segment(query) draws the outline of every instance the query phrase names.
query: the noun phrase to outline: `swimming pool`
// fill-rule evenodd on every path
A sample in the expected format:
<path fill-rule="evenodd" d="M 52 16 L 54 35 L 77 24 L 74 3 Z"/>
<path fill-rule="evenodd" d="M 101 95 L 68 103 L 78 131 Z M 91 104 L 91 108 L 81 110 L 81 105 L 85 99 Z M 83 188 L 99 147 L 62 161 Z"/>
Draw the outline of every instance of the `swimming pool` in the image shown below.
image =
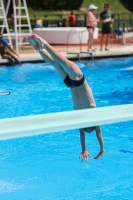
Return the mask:
<path fill-rule="evenodd" d="M 93 157 L 86 163 L 81 162 L 78 158 L 81 153 L 78 130 L 66 131 L 62 131 L 63 134 L 57 133 L 36 136 L 4 141 L 0 141 L 0 200 L 65 200 L 92 200 L 102 200 L 107 199 L 112 200 L 117 199 L 121 200 L 132 199 L 133 194 L 132 190 L 133 180 L 133 134 L 133 122 L 128 122 L 102 126 L 102 128 L 105 145 L 105 154 L 101 159 L 95 160 L 93 158 L 99 151 L 99 147 L 94 133 L 87 134 L 87 144 L 88 150 Z M 0 118 L 4 118 L 37 114 L 62 111 L 73 110 L 73 106 L 69 90 L 62 82 L 53 67 L 45 63 L 33 64 L 26 63 L 21 67 L 4 67 L 0 68 L 1 89 L 11 91 L 11 96 L 0 95 Z M 84 73 L 86 78 L 93 90 L 94 96 L 98 107 L 112 105 L 127 104 L 133 102 L 133 58 L 120 59 L 112 59 L 100 60 L 95 63 L 86 62 L 82 63 L 77 63 Z"/>

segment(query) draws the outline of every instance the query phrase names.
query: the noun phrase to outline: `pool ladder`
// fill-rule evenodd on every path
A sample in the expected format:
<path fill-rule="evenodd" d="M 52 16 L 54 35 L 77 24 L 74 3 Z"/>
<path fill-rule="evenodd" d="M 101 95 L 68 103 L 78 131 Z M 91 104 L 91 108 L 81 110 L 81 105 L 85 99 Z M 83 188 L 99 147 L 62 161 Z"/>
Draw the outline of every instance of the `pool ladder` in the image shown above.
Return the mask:
<path fill-rule="evenodd" d="M 80 61 L 81 56 L 80 58 L 80 56 L 82 53 L 87 54 L 89 54 L 89 57 L 91 57 L 91 60 L 94 61 L 95 59 L 93 58 L 97 56 L 95 55 L 94 57 L 93 53 L 90 53 L 86 51 L 82 51 L 82 41 L 83 33 L 87 30 L 82 31 L 81 34 L 81 38 L 79 34 L 79 33 L 75 28 L 74 30 L 70 30 L 68 33 L 67 38 L 67 43 L 66 50 L 67 54 L 77 54 L 79 63 Z M 80 47 L 79 52 L 70 52 L 68 51 L 69 39 L 70 35 L 72 32 L 76 32 L 78 36 Z"/>

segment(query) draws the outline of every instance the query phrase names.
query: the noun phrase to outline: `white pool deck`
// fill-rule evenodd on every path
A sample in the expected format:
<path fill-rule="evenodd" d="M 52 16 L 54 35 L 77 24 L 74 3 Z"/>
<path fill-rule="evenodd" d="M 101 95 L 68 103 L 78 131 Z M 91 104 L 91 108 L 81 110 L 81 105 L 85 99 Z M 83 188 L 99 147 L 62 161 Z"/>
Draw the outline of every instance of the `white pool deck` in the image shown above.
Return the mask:
<path fill-rule="evenodd" d="M 93 56 L 100 59 L 101 58 L 115 57 L 126 56 L 133 56 L 133 44 L 121 45 L 122 44 L 111 45 L 113 44 L 109 45 L 109 51 L 105 51 L 103 48 L 103 51 L 99 51 L 100 47 L 98 44 L 95 48 L 96 50 L 94 54 L 93 52 Z M 67 53 L 67 50 L 66 45 L 54 45 L 52 46 L 58 50 L 58 51 L 69 59 L 78 59 L 78 54 L 80 51 L 80 46 L 78 45 L 72 46 L 68 46 L 68 52 L 70 53 Z M 22 63 L 25 62 L 42 62 L 43 60 L 39 54 L 33 50 L 29 50 L 31 51 L 24 51 L 19 54 L 20 58 L 20 60 Z M 80 53 L 81 60 L 83 58 L 87 60 L 88 58 L 88 61 L 91 57 L 89 53 L 87 51 L 87 46 L 82 46 L 82 52 L 84 52 L 85 53 Z M 0 58 L 0 65 L 6 65 L 8 62 L 8 60 Z"/>

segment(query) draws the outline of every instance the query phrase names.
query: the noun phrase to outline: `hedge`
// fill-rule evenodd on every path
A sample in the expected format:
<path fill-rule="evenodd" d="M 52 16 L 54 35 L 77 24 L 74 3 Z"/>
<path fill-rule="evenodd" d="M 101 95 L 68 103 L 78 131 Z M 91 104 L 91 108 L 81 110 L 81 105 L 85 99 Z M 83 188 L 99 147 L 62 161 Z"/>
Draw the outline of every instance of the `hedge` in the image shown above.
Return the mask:
<path fill-rule="evenodd" d="M 49 18 L 45 19 L 47 18 L 41 18 L 43 21 L 43 27 L 48 27 L 50 25 L 56 25 L 58 27 L 63 26 L 61 27 L 66 27 L 67 25 L 67 19 L 65 19 L 61 18 L 63 19 Z M 10 29 L 14 30 L 14 25 L 13 21 L 9 18 L 6 20 L 8 21 L 9 29 Z M 39 18 L 37 18 L 33 17 L 35 18 L 30 18 L 31 25 L 32 29 L 35 28 L 36 20 Z M 21 22 L 23 24 L 27 24 L 27 19 L 23 19 L 22 17 Z M 3 21 L 4 20 L 0 19 L 0 25 L 2 25 Z M 27 29 L 27 27 L 22 27 L 22 29 Z"/>

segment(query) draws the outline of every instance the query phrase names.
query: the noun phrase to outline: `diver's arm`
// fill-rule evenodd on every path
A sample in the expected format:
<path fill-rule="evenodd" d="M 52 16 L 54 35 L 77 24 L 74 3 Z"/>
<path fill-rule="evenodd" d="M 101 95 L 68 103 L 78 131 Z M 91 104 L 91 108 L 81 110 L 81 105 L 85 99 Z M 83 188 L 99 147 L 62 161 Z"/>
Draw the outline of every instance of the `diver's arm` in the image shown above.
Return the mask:
<path fill-rule="evenodd" d="M 86 146 L 85 133 L 84 129 L 80 129 L 79 132 L 80 130 L 80 138 L 82 151 L 80 155 L 80 158 L 82 158 L 82 161 L 88 161 L 88 157 L 92 157 L 91 156 L 87 150 L 86 151 Z"/>
<path fill-rule="evenodd" d="M 98 127 L 97 125 L 96 130 L 96 136 L 98 140 L 100 147 L 100 151 L 98 155 L 93 158 L 96 159 L 97 159 L 101 157 L 102 155 L 103 157 L 104 151 L 104 144 L 102 136 L 102 133 L 99 125 Z"/>

